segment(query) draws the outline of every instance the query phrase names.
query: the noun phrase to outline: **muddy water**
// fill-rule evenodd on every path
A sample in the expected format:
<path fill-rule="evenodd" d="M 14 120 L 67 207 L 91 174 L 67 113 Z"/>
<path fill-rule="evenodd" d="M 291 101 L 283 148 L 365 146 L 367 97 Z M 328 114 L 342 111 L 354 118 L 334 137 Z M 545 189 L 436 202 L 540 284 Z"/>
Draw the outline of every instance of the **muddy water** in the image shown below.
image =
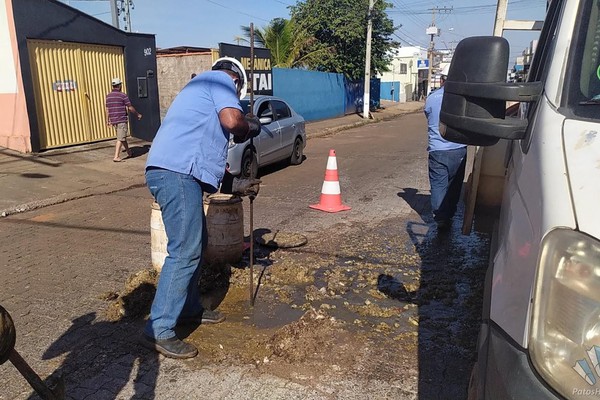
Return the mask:
<path fill-rule="evenodd" d="M 489 239 L 486 234 L 461 235 L 457 225 L 449 233 L 439 234 L 435 227 L 421 222 L 408 222 L 394 218 L 372 224 L 352 223 L 337 225 L 315 237 L 309 237 L 308 245 L 293 249 L 272 249 L 257 247 L 254 268 L 254 289 L 258 287 L 254 307 L 250 304 L 248 259 L 244 259 L 240 265 L 206 272 L 203 285 L 207 305 L 217 308 L 228 316 L 222 324 L 183 328 L 178 334 L 198 346 L 201 355 L 192 362 L 200 366 L 208 363 L 255 364 L 258 370 L 281 376 L 291 380 L 314 380 L 316 386 L 351 380 L 378 380 L 402 388 L 403 398 L 463 399 L 472 365 L 480 315 L 483 282 L 488 255 Z M 390 396 L 400 393 L 391 389 Z"/>

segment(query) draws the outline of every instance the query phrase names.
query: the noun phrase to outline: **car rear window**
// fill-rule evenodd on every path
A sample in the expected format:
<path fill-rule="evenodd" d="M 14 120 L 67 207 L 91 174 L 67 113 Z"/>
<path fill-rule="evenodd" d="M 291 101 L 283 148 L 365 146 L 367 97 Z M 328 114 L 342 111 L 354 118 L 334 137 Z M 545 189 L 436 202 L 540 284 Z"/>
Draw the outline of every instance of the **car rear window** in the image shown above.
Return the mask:
<path fill-rule="evenodd" d="M 277 119 L 280 120 L 286 118 L 291 117 L 291 112 L 287 105 L 284 103 L 280 101 L 272 101 L 272 106 L 277 116 Z"/>

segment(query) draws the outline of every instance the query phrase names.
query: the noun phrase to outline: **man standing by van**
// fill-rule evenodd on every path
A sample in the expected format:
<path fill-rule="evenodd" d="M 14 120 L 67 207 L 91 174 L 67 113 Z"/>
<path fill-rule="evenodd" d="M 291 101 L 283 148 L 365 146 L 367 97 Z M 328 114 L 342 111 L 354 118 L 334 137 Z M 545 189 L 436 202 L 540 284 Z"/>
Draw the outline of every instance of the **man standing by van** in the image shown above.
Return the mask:
<path fill-rule="evenodd" d="M 112 126 L 116 129 L 117 139 L 115 146 L 115 153 L 113 159 L 114 162 L 119 162 L 123 160 L 120 157 L 120 152 L 122 147 L 129 157 L 132 155 L 126 139 L 128 131 L 128 111 L 137 115 L 137 119 L 140 120 L 142 116 L 132 105 L 130 100 L 126 94 L 122 92 L 122 82 L 120 78 L 113 78 L 111 82 L 112 86 L 112 91 L 106 95 L 107 124 Z"/>
<path fill-rule="evenodd" d="M 433 216 L 439 230 L 444 230 L 449 228 L 460 198 L 466 163 L 466 145 L 447 141 L 441 135 L 439 129 L 441 108 L 444 91 L 444 85 L 448 75 L 449 64 L 443 69 L 440 80 L 441 87 L 430 94 L 425 103 L 424 112 L 428 122 L 428 163 L 431 197 L 431 203 Z"/>

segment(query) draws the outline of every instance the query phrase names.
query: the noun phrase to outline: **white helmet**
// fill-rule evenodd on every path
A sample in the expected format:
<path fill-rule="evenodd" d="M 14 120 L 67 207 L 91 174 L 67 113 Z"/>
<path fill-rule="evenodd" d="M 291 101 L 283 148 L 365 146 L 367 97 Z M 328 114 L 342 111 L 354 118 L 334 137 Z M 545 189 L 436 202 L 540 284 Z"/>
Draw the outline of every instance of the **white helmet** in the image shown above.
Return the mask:
<path fill-rule="evenodd" d="M 213 62 L 212 70 L 227 70 L 231 71 L 236 74 L 239 78 L 238 86 L 237 88 L 240 94 L 240 99 L 242 99 L 246 96 L 247 90 L 247 76 L 245 70 L 243 66 L 237 59 L 230 57 L 222 57 Z"/>

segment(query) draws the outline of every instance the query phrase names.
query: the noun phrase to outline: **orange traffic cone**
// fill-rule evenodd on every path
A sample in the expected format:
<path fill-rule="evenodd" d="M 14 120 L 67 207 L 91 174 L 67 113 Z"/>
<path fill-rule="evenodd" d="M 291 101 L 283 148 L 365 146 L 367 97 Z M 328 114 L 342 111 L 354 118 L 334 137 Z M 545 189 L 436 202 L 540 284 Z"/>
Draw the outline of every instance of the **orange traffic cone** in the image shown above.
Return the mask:
<path fill-rule="evenodd" d="M 308 207 L 315 209 L 332 213 L 351 209 L 351 207 L 342 204 L 341 194 L 338 176 L 335 150 L 331 149 L 329 154 L 324 181 L 322 186 L 322 190 L 319 204 L 311 205 Z"/>

